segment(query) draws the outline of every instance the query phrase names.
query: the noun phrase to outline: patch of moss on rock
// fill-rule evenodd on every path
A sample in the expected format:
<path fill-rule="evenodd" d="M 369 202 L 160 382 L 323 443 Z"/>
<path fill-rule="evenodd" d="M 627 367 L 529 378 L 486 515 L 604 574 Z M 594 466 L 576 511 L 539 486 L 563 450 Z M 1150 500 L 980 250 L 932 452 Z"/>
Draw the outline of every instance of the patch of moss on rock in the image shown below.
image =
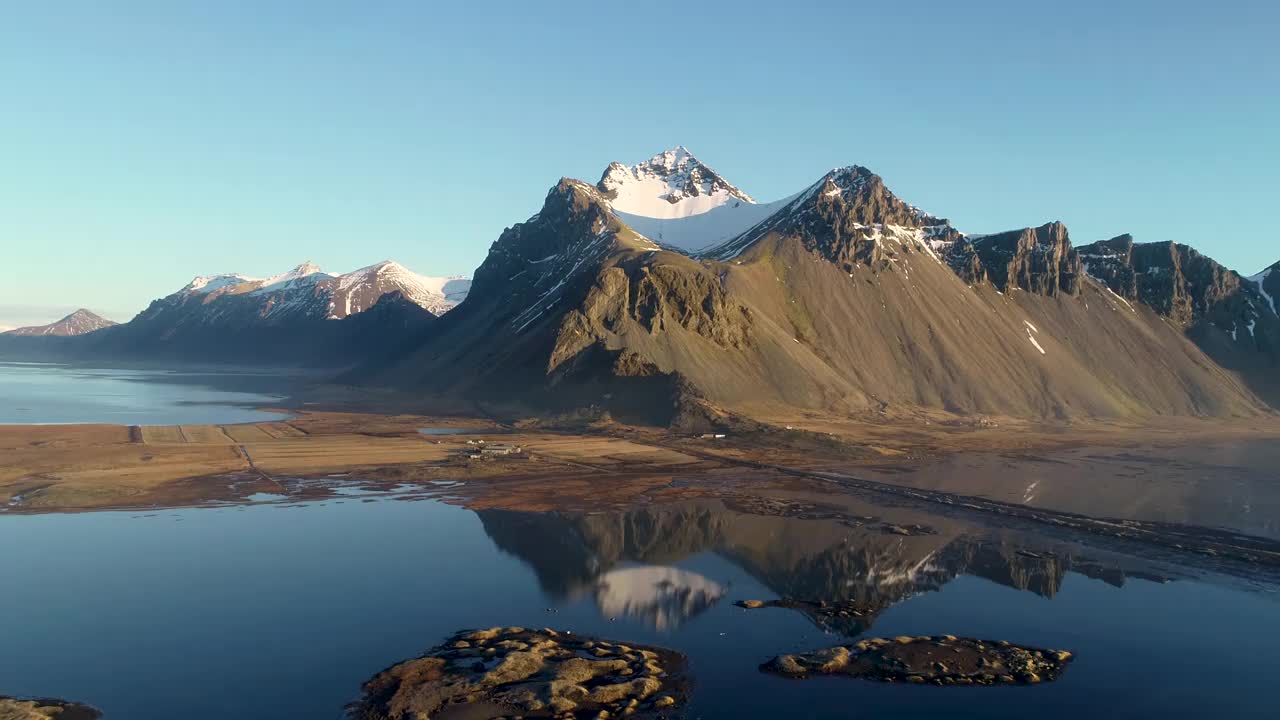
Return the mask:
<path fill-rule="evenodd" d="M 916 684 L 957 685 L 1033 684 L 1055 680 L 1074 657 L 1071 652 L 1020 646 L 1004 641 L 991 641 L 945 635 L 941 636 L 907 636 L 865 639 L 848 646 L 837 646 L 808 653 L 780 655 L 761 666 L 762 671 L 794 678 L 802 678 L 817 674 L 850 676 L 886 682 L 903 682 Z"/>
<path fill-rule="evenodd" d="M 512 627 L 460 632 L 419 658 L 402 662 L 377 674 L 364 685 L 364 697 L 347 709 L 354 720 L 409 720 L 446 715 L 473 718 L 525 717 L 530 718 L 623 717 L 646 718 L 668 717 L 687 700 L 689 687 L 685 658 L 675 651 L 617 643 L 549 629 L 535 630 Z"/>

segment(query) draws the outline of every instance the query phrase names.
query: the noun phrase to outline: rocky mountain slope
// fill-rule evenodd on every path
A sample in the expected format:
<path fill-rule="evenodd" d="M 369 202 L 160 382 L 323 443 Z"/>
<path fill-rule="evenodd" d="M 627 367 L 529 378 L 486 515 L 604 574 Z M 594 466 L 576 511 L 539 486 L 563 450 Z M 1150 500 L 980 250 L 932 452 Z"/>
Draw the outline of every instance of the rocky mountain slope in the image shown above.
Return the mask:
<path fill-rule="evenodd" d="M 1138 417 L 1151 414 L 1248 415 L 1268 411 L 1235 370 L 1218 365 L 1161 308 L 1133 302 L 1085 273 L 1088 256 L 1074 248 L 1065 225 L 1056 222 L 987 236 L 965 236 L 946 221 L 899 200 L 872 171 L 855 165 L 831 171 L 798 194 L 764 207 L 718 177 L 681 194 L 688 182 L 633 180 L 640 172 L 614 164 L 597 185 L 566 179 L 551 189 L 539 214 L 504 231 L 477 272 L 470 297 L 412 352 L 401 357 L 367 365 L 345 377 L 350 382 L 411 387 L 428 397 L 465 396 L 524 412 L 590 409 L 629 419 L 668 423 L 714 423 L 727 412 L 779 419 L 810 411 L 855 415 L 918 417 L 921 413 L 984 414 L 1039 418 Z M 767 217 L 716 221 L 717 233 L 732 226 L 729 239 L 708 237 L 695 223 L 735 205 L 768 209 Z M 662 166 L 706 167 L 679 149 L 659 156 Z M 645 233 L 639 211 L 662 223 L 663 239 Z M 717 200 L 681 208 L 681 203 L 712 197 Z M 667 206 L 640 202 L 643 192 Z"/>
<path fill-rule="evenodd" d="M 1164 242 L 1138 244 L 1128 234 L 1082 247 L 1079 251 L 1086 271 L 1126 301 L 1143 304 L 1182 329 L 1215 362 L 1238 373 L 1257 393 L 1275 405 L 1280 405 L 1280 320 L 1273 294 L 1280 284 L 1280 277 L 1271 277 L 1274 266 L 1251 278 L 1246 279 L 1186 245 Z"/>
<path fill-rule="evenodd" d="M 114 321 L 108 320 L 86 309 L 81 308 L 55 322 L 46 325 L 22 327 L 10 330 L 3 334 L 12 336 L 43 337 L 62 337 L 83 335 L 116 325 Z"/>

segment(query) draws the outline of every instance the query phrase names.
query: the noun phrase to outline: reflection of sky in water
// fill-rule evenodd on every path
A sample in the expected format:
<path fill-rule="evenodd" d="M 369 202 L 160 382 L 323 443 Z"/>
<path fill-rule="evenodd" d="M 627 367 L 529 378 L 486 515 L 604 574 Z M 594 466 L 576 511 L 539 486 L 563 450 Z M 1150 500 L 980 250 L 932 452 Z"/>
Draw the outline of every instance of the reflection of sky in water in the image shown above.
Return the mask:
<path fill-rule="evenodd" d="M 537 569 L 510 550 L 499 550 L 475 512 L 434 502 L 385 499 L 372 502 L 339 500 L 137 513 L 0 516 L 0 693 L 47 694 L 81 699 L 104 707 L 107 719 L 169 720 L 177 707 L 190 719 L 335 718 L 366 678 L 395 661 L 416 655 L 455 630 L 499 624 L 559 628 L 631 642 L 663 645 L 689 653 L 696 684 L 690 715 L 706 718 L 779 717 L 847 718 L 852 707 L 864 717 L 1072 718 L 1082 717 L 1264 717 L 1270 710 L 1271 665 L 1263 661 L 1280 631 L 1280 601 L 1275 596 L 1183 580 L 1162 584 L 1129 578 L 1122 588 L 1070 572 L 1056 584 L 1053 597 L 1015 589 L 993 570 L 985 577 L 941 572 L 971 561 L 972 554 L 940 552 L 930 558 L 931 592 L 909 594 L 874 620 L 874 635 L 954 633 L 1075 650 L 1078 658 L 1060 682 L 1034 688 L 937 689 L 847 681 L 796 682 L 760 675 L 756 666 L 776 653 L 835 644 L 800 613 L 776 609 L 744 611 L 729 600 L 776 597 L 776 587 L 840 587 L 848 577 L 881 577 L 838 541 L 770 559 L 781 535 L 754 538 L 738 532 L 739 524 L 759 519 L 722 513 L 711 519 L 737 547 L 671 550 L 660 564 L 619 563 L 594 570 L 582 564 L 628 542 L 623 536 L 577 534 L 571 519 L 543 516 L 548 535 L 586 542 L 589 556 L 542 542 Z M 554 572 L 556 563 L 576 565 L 561 575 L 594 577 L 606 590 L 559 596 L 544 593 L 538 574 Z M 859 539 L 880 549 L 880 562 L 887 562 L 902 539 L 878 534 Z M 821 520 L 775 519 L 798 537 L 820 532 Z M 655 605 L 674 617 L 693 606 L 683 623 L 653 623 Z M 615 599 L 638 613 L 613 613 Z M 1017 553 L 1007 553 L 1011 569 L 1021 568 Z"/>
<path fill-rule="evenodd" d="M 658 630 L 675 627 L 706 610 L 720 600 L 728 589 L 701 575 L 674 567 L 654 566 L 624 568 L 610 571 L 599 577 L 594 593 L 601 613 L 607 617 L 632 616 L 645 620 Z"/>
<path fill-rule="evenodd" d="M 287 380 L 259 373 L 236 373 L 182 372 L 124 369 L 96 369 L 26 363 L 0 363 L 0 424 L 110 423 L 115 424 L 185 424 L 230 423 L 278 419 L 281 415 L 256 411 L 252 407 L 277 402 L 281 396 L 263 392 L 263 388 L 274 387 L 276 393 L 282 391 Z"/>

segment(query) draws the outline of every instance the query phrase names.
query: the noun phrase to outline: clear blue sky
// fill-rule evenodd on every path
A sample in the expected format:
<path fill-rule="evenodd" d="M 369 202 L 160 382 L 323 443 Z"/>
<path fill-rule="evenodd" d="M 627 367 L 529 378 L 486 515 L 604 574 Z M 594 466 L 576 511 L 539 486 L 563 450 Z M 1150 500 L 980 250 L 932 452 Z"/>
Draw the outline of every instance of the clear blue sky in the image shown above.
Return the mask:
<path fill-rule="evenodd" d="M 898 195 L 975 233 L 1064 220 L 1079 244 L 1129 231 L 1141 241 L 1185 241 L 1248 275 L 1280 258 L 1276 220 L 1280 150 L 1280 13 L 1275 2 L 770 2 L 383 2 L 149 0 L 38 2 L 0 1 L 0 326 L 41 320 L 82 304 L 122 320 L 199 274 L 232 271 L 268 275 L 310 258 L 333 272 L 392 258 L 426 274 L 470 273 L 504 227 L 527 218 L 562 174 L 595 181 L 609 160 L 633 162 L 680 143 L 760 200 L 785 197 L 836 165 L 864 164 L 882 175 Z"/>

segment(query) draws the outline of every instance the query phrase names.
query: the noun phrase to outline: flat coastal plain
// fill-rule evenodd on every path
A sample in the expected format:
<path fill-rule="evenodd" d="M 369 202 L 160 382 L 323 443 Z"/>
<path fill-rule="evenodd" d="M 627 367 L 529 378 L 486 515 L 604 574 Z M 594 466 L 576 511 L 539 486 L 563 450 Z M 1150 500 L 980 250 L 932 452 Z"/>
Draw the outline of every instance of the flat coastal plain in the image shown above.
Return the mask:
<path fill-rule="evenodd" d="M 1280 440 L 1280 420 L 1212 421 L 1177 419 L 1138 425 L 1108 424 L 1040 425 L 1010 420 L 971 422 L 865 422 L 812 415 L 789 417 L 724 434 L 684 434 L 607 422 L 560 425 L 535 422 L 502 423 L 482 418 L 300 410 L 277 421 L 222 425 L 123 426 L 115 425 L 0 425 L 0 509 L 6 512 L 37 512 L 189 505 L 242 499 L 254 493 L 296 494 L 323 490 L 299 486 L 301 479 L 344 478 L 368 483 L 421 484 L 425 487 L 464 487 L 469 503 L 495 502 L 528 510 L 581 506 L 633 504 L 644 492 L 691 492 L 695 488 L 801 479 L 820 480 L 856 475 L 887 483 L 950 458 L 984 452 L 1032 461 L 1073 448 L 1145 448 L 1154 453 L 1201 444 Z M 983 484 L 967 479 L 951 485 L 943 479 L 930 482 L 928 490 L 1016 499 L 1011 492 L 997 493 L 990 478 Z"/>

